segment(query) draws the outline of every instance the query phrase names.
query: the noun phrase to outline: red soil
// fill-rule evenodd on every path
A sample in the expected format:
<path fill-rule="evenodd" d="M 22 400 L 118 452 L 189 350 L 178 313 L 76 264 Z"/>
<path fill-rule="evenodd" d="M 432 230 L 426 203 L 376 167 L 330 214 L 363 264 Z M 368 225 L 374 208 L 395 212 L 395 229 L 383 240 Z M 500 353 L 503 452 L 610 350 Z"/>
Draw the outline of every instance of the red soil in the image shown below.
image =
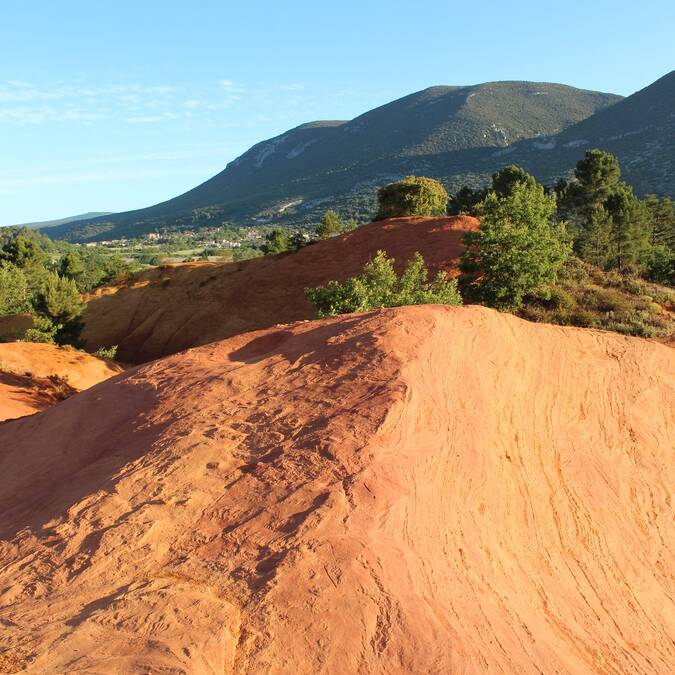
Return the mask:
<path fill-rule="evenodd" d="M 16 342 L 12 343 L 0 343 L 0 421 L 32 414 L 51 406 L 70 395 L 88 388 L 101 381 L 121 372 L 122 368 L 113 363 L 79 351 L 65 349 L 49 344 Z"/>
<path fill-rule="evenodd" d="M 35 416 L 0 425 L 0 651 L 6 672 L 59 673 L 659 673 L 675 672 L 673 589 L 674 362 L 672 350 L 653 342 L 596 331 L 534 324 L 484 308 L 423 306 L 394 309 L 270 329 L 197 348 L 138 368 Z"/>
<path fill-rule="evenodd" d="M 478 221 L 469 217 L 445 218 L 401 218 L 371 223 L 347 234 L 307 247 L 296 254 L 268 257 L 237 263 L 165 266 L 140 273 L 128 284 L 103 289 L 88 299 L 83 337 L 89 351 L 119 344 L 118 355 L 123 362 L 139 363 L 255 329 L 314 317 L 314 310 L 304 297 L 304 288 L 323 284 L 332 279 L 343 280 L 360 272 L 367 261 L 381 248 L 395 258 L 399 271 L 417 250 L 422 253 L 432 273 L 440 269 L 455 273 L 462 248 L 461 239 L 464 233 L 477 227 Z"/>

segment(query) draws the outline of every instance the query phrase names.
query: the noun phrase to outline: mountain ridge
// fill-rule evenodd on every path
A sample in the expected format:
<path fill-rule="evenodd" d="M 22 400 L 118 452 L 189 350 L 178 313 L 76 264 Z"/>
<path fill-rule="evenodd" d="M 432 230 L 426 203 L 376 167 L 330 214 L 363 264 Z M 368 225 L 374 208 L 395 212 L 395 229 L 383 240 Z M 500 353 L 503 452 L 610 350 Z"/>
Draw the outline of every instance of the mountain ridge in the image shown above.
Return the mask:
<path fill-rule="evenodd" d="M 42 221 L 29 222 L 12 225 L 11 227 L 23 227 L 31 229 L 45 229 L 61 225 L 66 225 L 75 222 L 103 217 L 113 215 L 114 212 L 102 211 L 97 212 L 88 212 L 62 218 Z"/>
<path fill-rule="evenodd" d="M 179 196 L 147 208 L 53 228 L 50 235 L 75 240 L 93 240 L 140 234 L 164 227 L 197 227 L 225 221 L 240 225 L 262 223 L 303 226 L 317 221 L 322 211 L 331 206 L 347 216 L 366 217 L 374 208 L 375 187 L 413 172 L 439 178 L 452 190 L 464 184 L 481 185 L 493 171 L 510 162 L 519 162 L 541 180 L 552 182 L 556 177 L 570 172 L 586 147 L 597 145 L 615 149 L 624 165 L 626 177 L 640 192 L 675 193 L 675 175 L 670 158 L 652 155 L 659 148 L 671 148 L 667 137 L 672 125 L 674 73 L 670 73 L 627 98 L 557 84 L 516 81 L 494 82 L 462 87 L 433 86 L 370 110 L 349 121 L 317 121 L 305 123 L 251 147 L 209 180 Z M 640 148 L 633 142 L 615 142 L 598 136 L 597 126 L 605 124 L 630 134 L 645 108 L 652 110 L 654 121 L 649 127 L 653 136 L 642 137 Z M 663 100 L 660 107 L 653 102 L 660 96 Z"/>

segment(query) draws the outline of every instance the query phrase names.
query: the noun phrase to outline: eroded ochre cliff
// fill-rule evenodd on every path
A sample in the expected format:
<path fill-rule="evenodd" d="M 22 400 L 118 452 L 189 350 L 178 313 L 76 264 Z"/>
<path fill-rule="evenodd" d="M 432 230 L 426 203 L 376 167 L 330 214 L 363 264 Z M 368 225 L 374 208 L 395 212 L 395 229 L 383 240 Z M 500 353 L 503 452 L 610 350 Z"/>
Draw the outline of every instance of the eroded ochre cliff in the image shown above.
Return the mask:
<path fill-rule="evenodd" d="M 483 308 L 425 306 L 394 309 L 272 328 L 193 349 L 137 368 L 75 396 L 38 415 L 0 424 L 0 662 L 6 672 L 67 673 L 666 673 L 675 671 L 673 592 L 673 351 L 662 345 L 597 331 L 533 324 Z"/>
<path fill-rule="evenodd" d="M 315 311 L 305 297 L 304 289 L 324 284 L 331 280 L 341 281 L 362 271 L 364 264 L 382 249 L 395 258 L 398 271 L 418 251 L 422 253 L 432 274 L 440 270 L 456 275 L 460 256 L 463 250 L 462 237 L 466 232 L 477 228 L 478 220 L 467 216 L 438 218 L 399 218 L 369 223 L 345 234 L 305 247 L 295 254 L 285 254 L 232 263 L 206 263 L 166 265 L 140 272 L 122 285 L 102 287 L 89 297 L 84 317 L 85 323 L 83 338 L 89 351 L 118 344 L 120 360 L 130 363 L 140 363 L 245 332 L 314 317 Z"/>

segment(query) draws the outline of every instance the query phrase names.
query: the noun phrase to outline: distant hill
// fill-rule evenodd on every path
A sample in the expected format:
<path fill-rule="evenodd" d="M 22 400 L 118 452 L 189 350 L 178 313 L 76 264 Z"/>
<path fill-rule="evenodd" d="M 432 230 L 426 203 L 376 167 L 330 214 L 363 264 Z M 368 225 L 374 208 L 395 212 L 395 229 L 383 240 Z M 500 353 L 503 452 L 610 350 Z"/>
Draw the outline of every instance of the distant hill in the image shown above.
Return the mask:
<path fill-rule="evenodd" d="M 160 227 L 205 226 L 227 221 L 236 224 L 308 225 L 315 222 L 327 207 L 337 208 L 344 216 L 367 217 L 374 209 L 376 187 L 412 172 L 441 178 L 451 191 L 464 184 L 482 185 L 493 171 L 513 161 L 522 164 L 546 183 L 571 170 L 586 148 L 598 146 L 616 153 L 622 162 L 627 180 L 641 193 L 675 194 L 675 174 L 672 168 L 675 73 L 671 73 L 645 89 L 623 100 L 615 95 L 577 89 L 557 84 L 522 82 L 498 82 L 462 87 L 435 86 L 386 104 L 349 121 L 326 121 L 304 124 L 277 137 L 258 143 L 205 183 L 176 198 L 148 208 L 59 225 L 49 230 L 50 236 L 80 241 L 139 235 Z"/>
<path fill-rule="evenodd" d="M 67 225 L 78 221 L 89 220 L 104 216 L 112 215 L 113 212 L 89 212 L 81 214 L 54 220 L 17 224 L 13 227 L 24 227 L 32 229 L 45 229 L 58 226 Z"/>

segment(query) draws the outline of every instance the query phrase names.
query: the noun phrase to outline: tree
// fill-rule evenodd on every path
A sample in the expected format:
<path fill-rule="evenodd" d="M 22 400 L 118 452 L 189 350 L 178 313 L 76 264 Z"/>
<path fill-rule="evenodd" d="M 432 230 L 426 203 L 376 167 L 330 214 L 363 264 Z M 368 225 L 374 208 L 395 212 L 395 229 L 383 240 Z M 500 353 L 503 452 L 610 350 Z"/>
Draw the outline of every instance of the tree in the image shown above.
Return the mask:
<path fill-rule="evenodd" d="M 449 198 L 447 192 L 440 182 L 424 177 L 409 176 L 400 181 L 384 186 L 378 190 L 378 199 L 379 209 L 375 220 L 407 216 L 438 216 L 445 215 Z"/>
<path fill-rule="evenodd" d="M 419 252 L 411 259 L 400 277 L 396 273 L 393 265 L 394 261 L 382 251 L 378 251 L 374 259 L 365 264 L 362 274 L 347 279 L 343 284 L 333 280 L 324 286 L 305 289 L 306 296 L 316 309 L 318 318 L 385 307 L 432 303 L 457 305 L 462 302 L 455 280 L 447 280 L 442 272 L 438 272 L 433 281 L 428 282 L 428 271 L 422 257 Z"/>
<path fill-rule="evenodd" d="M 537 184 L 536 179 L 522 168 L 515 165 L 509 165 L 498 171 L 492 175 L 492 190 L 499 197 L 507 197 L 513 194 L 514 187 L 520 184 L 524 184 L 534 188 Z"/>
<path fill-rule="evenodd" d="M 652 203 L 654 211 L 634 195 L 630 186 L 620 180 L 621 169 L 617 158 L 606 151 L 595 149 L 586 152 L 584 158 L 578 162 L 575 171 L 576 181 L 567 185 L 559 184 L 556 189 L 560 197 L 558 213 L 560 217 L 568 219 L 569 230 L 573 233 L 575 250 L 582 259 L 606 270 L 615 269 L 622 273 L 637 272 L 648 268 L 652 257 L 650 250 L 655 243 L 652 233 L 655 226 L 655 213 L 659 213 L 657 201 Z"/>
<path fill-rule="evenodd" d="M 578 234 L 576 245 L 579 256 L 583 260 L 603 269 L 607 269 L 611 256 L 612 219 L 609 213 L 604 207 L 600 206 L 591 212 L 585 226 Z"/>
<path fill-rule="evenodd" d="M 652 243 L 656 245 L 664 245 L 675 253 L 675 202 L 669 197 L 658 197 L 654 195 L 646 195 L 644 202 L 650 216 L 652 228 Z"/>
<path fill-rule="evenodd" d="M 272 255 L 282 253 L 288 251 L 290 247 L 290 240 L 288 232 L 284 229 L 276 228 L 269 233 L 266 237 L 265 243 L 263 246 L 264 253 L 267 255 Z"/>
<path fill-rule="evenodd" d="M 37 311 L 43 316 L 62 326 L 76 319 L 82 312 L 82 301 L 76 285 L 74 281 L 60 276 L 55 273 L 49 273 L 42 289 L 38 294 L 35 302 Z"/>
<path fill-rule="evenodd" d="M 589 211 L 603 204 L 606 200 L 616 189 L 620 181 L 621 171 L 618 159 L 610 153 L 597 149 L 593 149 L 586 152 L 584 158 L 577 163 L 575 170 L 575 175 L 580 189 L 574 198 L 581 201 L 580 209 Z"/>
<path fill-rule="evenodd" d="M 662 244 L 656 244 L 651 247 L 649 254 L 645 261 L 646 273 L 647 278 L 655 282 L 664 284 L 675 285 L 675 254 L 666 246 Z"/>
<path fill-rule="evenodd" d="M 106 257 L 104 264 L 104 271 L 102 279 L 104 283 L 118 283 L 127 279 L 131 272 L 131 267 L 128 261 L 123 258 L 119 253 L 115 253 L 114 255 Z"/>
<path fill-rule="evenodd" d="M 15 314 L 26 312 L 30 308 L 28 284 L 23 270 L 12 263 L 3 260 L 0 264 L 0 316 L 4 315 Z"/>
<path fill-rule="evenodd" d="M 624 183 L 620 183 L 605 201 L 605 207 L 611 217 L 610 252 L 609 268 L 616 268 L 619 272 L 638 271 L 641 262 L 648 254 L 650 246 L 650 223 L 649 214 L 643 202 L 636 198 L 631 188 Z"/>
<path fill-rule="evenodd" d="M 447 211 L 449 215 L 459 215 L 466 214 L 476 216 L 479 205 L 487 195 L 487 190 L 483 189 L 474 189 L 468 186 L 463 186 L 460 190 L 449 198 L 449 203 Z"/>
<path fill-rule="evenodd" d="M 43 265 L 46 257 L 44 252 L 38 244 L 33 240 L 22 234 L 18 234 L 4 246 L 0 252 L 0 259 L 11 263 L 23 269 Z"/>
<path fill-rule="evenodd" d="M 78 282 L 86 270 L 82 259 L 78 252 L 74 251 L 68 251 L 62 258 L 60 262 L 59 269 L 60 275 Z"/>
<path fill-rule="evenodd" d="M 527 181 L 514 184 L 510 195 L 500 197 L 494 190 L 487 195 L 480 214 L 481 223 L 478 231 L 465 234 L 466 250 L 462 258 L 462 270 L 468 275 L 469 289 L 482 302 L 500 309 L 515 309 L 521 305 L 525 296 L 530 295 L 549 296 L 547 285 L 555 283 L 558 272 L 568 255 L 570 247 L 561 228 L 552 225 L 551 221 L 555 206 L 555 198 L 545 194 L 542 186 Z"/>
<path fill-rule="evenodd" d="M 342 222 L 338 214 L 333 210 L 327 210 L 324 214 L 320 223 L 316 227 L 316 234 L 319 239 L 327 239 L 338 234 L 342 231 Z"/>

